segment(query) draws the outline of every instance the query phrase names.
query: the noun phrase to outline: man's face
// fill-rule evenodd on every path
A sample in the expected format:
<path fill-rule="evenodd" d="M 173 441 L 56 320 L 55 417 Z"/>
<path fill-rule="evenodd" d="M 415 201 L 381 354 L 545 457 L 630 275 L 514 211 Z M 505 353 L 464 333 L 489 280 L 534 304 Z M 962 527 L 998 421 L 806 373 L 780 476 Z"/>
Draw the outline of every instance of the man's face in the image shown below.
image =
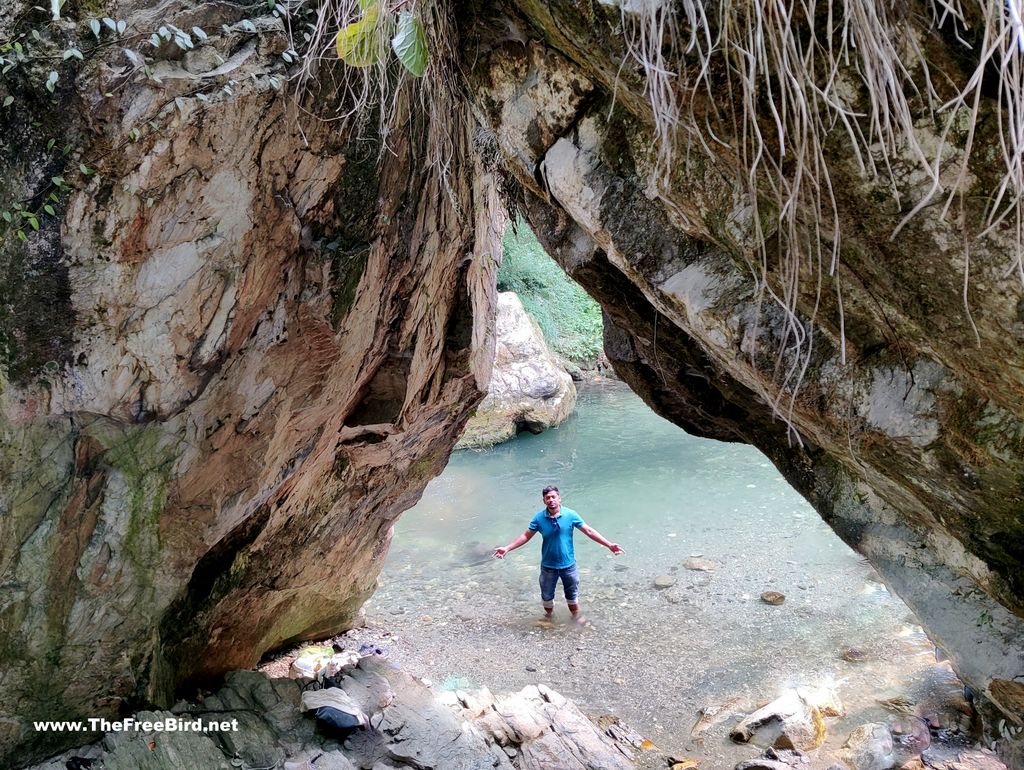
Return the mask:
<path fill-rule="evenodd" d="M 560 497 L 558 491 L 552 490 L 543 495 L 543 499 L 548 512 L 553 515 L 557 514 L 560 509 Z"/>

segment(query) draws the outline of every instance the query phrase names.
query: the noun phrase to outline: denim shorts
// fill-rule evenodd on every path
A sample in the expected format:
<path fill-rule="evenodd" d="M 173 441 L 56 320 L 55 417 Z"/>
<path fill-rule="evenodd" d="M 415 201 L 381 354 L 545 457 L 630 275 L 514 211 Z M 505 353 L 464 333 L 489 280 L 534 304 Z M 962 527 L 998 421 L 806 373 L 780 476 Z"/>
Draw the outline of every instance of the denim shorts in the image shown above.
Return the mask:
<path fill-rule="evenodd" d="M 539 582 L 543 601 L 548 602 L 553 601 L 557 582 L 561 578 L 565 597 L 568 603 L 575 603 L 578 597 L 579 583 L 579 571 L 575 564 L 567 568 L 555 569 L 541 567 Z"/>

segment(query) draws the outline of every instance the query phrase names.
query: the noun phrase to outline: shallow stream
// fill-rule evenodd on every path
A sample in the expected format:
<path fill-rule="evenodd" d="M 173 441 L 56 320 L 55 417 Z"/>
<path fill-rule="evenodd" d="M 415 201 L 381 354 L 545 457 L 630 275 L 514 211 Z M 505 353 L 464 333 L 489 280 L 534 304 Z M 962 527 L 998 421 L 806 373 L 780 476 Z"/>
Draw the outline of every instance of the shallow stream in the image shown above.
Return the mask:
<path fill-rule="evenodd" d="M 962 688 L 946 664 L 937 663 L 932 646 L 905 605 L 887 592 L 870 566 L 841 542 L 757 449 L 692 437 L 655 415 L 620 383 L 587 385 L 575 415 L 561 427 L 487 450 L 455 452 L 445 472 L 429 485 L 420 503 L 400 520 L 378 590 L 366 607 L 368 623 L 390 633 L 382 638 L 396 663 L 449 689 L 486 685 L 497 692 L 542 682 L 572 698 L 590 715 L 614 713 L 670 754 L 702 757 L 701 768 L 728 768 L 761 752 L 757 747 L 730 743 L 727 732 L 735 720 L 794 685 L 832 686 L 846 707 L 845 718 L 828 720 L 829 737 L 811 767 L 828 768 L 851 729 L 864 722 L 895 720 L 899 710 L 933 711 L 952 728 L 939 736 L 956 742 Z M 578 532 L 575 539 L 583 610 L 592 627 L 572 625 L 559 592 L 553 627 L 542 624 L 538 585 L 539 537 L 501 561 L 489 558 L 494 547 L 510 542 L 542 506 L 540 489 L 551 482 L 560 487 L 563 503 L 626 552 L 616 557 Z M 692 556 L 711 561 L 712 571 L 688 570 L 684 565 Z M 719 716 L 693 732 L 702 708 L 719 709 Z M 765 605 L 759 596 L 770 589 L 786 595 L 780 606 Z M 669 588 L 655 588 L 656 576 L 675 579 Z"/>

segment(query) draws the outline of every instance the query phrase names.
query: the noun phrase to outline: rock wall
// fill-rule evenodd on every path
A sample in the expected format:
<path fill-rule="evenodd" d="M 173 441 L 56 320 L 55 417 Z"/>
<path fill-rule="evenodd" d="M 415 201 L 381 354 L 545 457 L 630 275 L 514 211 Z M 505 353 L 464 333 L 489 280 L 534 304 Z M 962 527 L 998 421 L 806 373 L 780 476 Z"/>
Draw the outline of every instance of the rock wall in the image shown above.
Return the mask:
<path fill-rule="evenodd" d="M 692 135 L 668 171 L 657 160 L 666 121 L 650 104 L 675 98 L 656 67 L 645 72 L 626 46 L 668 44 L 664 28 L 636 31 L 673 4 L 563 0 L 438 5 L 432 21 L 451 25 L 480 131 L 474 133 L 461 90 L 434 86 L 430 111 L 408 90 L 391 103 L 400 130 L 378 136 L 372 108 L 362 125 L 331 123 L 340 73 L 325 64 L 300 102 L 282 92 L 293 56 L 282 18 L 233 4 L 139 3 L 98 3 L 112 19 L 91 43 L 90 4 L 69 2 L 57 23 L 20 1 L 0 9 L 0 32 L 29 51 L 0 87 L 7 135 L 0 151 L 0 204 L 27 236 L 4 224 L 0 265 L 0 759 L 25 761 L 57 747 L 29 729 L 30 720 L 112 715 L 142 701 L 166 706 L 175 689 L 253 662 L 263 651 L 350 625 L 373 585 L 394 521 L 441 468 L 469 412 L 485 392 L 493 346 L 493 274 L 502 228 L 491 177 L 501 159 L 500 185 L 569 273 L 601 301 L 609 318 L 606 348 L 619 373 L 657 410 L 693 433 L 759 446 L 848 542 L 866 555 L 921 618 L 975 690 L 1010 724 L 1024 724 L 1024 531 L 1022 527 L 1021 282 L 1007 270 L 1017 246 L 1012 218 L 988 231 L 984 203 L 1000 185 L 999 152 L 973 153 L 965 174 L 937 182 L 960 192 L 958 208 L 928 206 L 893 233 L 933 183 L 916 159 L 892 155 L 888 175 L 863 175 L 841 129 L 825 134 L 820 160 L 829 167 L 835 220 L 787 219 L 769 206 L 756 217 L 741 171 L 749 161 L 726 120 L 719 136 Z M 914 136 L 954 160 L 974 147 L 999 147 L 997 95 L 986 80 L 977 110 L 943 132 L 922 117 Z M 928 11 L 914 3 L 907 34 L 954 82 L 965 82 L 973 65 L 948 28 L 913 27 Z M 703 71 L 719 90 L 685 102 L 698 127 L 731 109 L 728 71 Z M 167 41 L 141 65 L 124 52 L 167 26 L 206 29 L 191 47 Z M 768 259 L 760 271 L 758 241 L 785 256 L 786 244 L 811 243 L 811 267 Z M 814 246 L 843 231 L 834 271 L 813 269 Z M 769 290 L 790 294 L 792 315 L 773 302 Z M 12 204 L 38 212 L 34 227 Z M 88 55 L 62 54 L 74 39 Z M 676 69 L 702 71 L 693 57 Z"/>
<path fill-rule="evenodd" d="M 467 416 L 486 389 L 493 349 L 494 266 L 499 258 L 503 218 L 486 171 L 474 165 L 467 109 L 455 102 L 440 125 L 421 112 L 412 89 L 401 90 L 392 106 L 407 131 L 383 144 L 370 125 L 346 127 L 315 113 L 325 99 L 285 94 L 288 40 L 282 20 L 223 3 L 124 5 L 110 13 L 127 28 L 121 44 L 91 46 L 85 20 L 48 25 L 25 7 L 5 31 L 45 50 L 50 35 L 80 34 L 87 61 L 69 60 L 52 96 L 27 72 L 6 77 L 3 86 L 14 99 L 6 114 L 22 135 L 0 149 L 4 200 L 43 201 L 60 173 L 71 190 L 24 242 L 8 228 L 3 235 L 4 310 L 0 317 L 0 469 L 0 764 L 27 760 L 89 736 L 33 732 L 31 720 L 113 716 L 141 702 L 169 706 L 176 690 L 255 663 L 266 650 L 349 627 L 373 589 L 394 522 L 443 466 Z M 123 52 L 163 24 L 209 31 L 188 53 L 167 43 L 144 74 Z M 427 161 L 427 147 L 449 141 L 455 150 L 447 170 Z M 45 31 L 35 44 L 27 26 Z"/>
<path fill-rule="evenodd" d="M 1017 247 L 1013 227 L 989 229 L 981 206 L 965 205 L 957 216 L 943 216 L 941 202 L 918 213 L 896 234 L 902 219 L 929 191 L 929 177 L 907 158 L 895 158 L 893 176 L 860 174 L 845 132 L 838 128 L 822 137 L 837 221 L 823 225 L 812 210 L 785 234 L 786 219 L 762 201 L 762 220 L 752 218 L 740 138 L 714 118 L 741 97 L 713 62 L 705 72 L 722 99 L 716 106 L 702 90 L 685 103 L 698 133 L 683 136 L 668 174 L 658 163 L 657 121 L 640 61 L 625 46 L 644 44 L 632 24 L 651 23 L 646 34 L 667 47 L 670 27 L 655 11 L 672 4 L 537 2 L 524 0 L 481 11 L 466 33 L 475 36 L 474 101 L 519 183 L 526 215 L 542 243 L 606 310 L 606 351 L 617 372 L 660 413 L 694 434 L 753 444 L 763 450 L 845 541 L 864 555 L 924 622 L 931 637 L 950 654 L 959 672 L 1007 723 L 1024 724 L 1024 578 L 1022 542 L 1022 374 L 1020 369 L 1022 284 L 1011 268 Z M 833 273 L 814 269 L 813 246 L 795 281 L 782 252 L 786 243 L 823 243 L 827 260 L 835 227 L 844 232 Z M 968 180 L 942 177 L 948 190 L 964 183 L 972 195 L 987 196 L 1000 185 L 995 152 L 970 156 Z M 968 150 L 962 129 L 937 138 L 938 127 L 919 121 L 918 143 L 941 148 L 952 169 Z M 956 42 L 937 31 L 907 31 L 930 56 L 950 56 Z M 982 100 L 977 131 L 994 141 L 996 101 Z M 674 73 L 700 71 L 700 40 L 691 39 L 691 57 L 671 62 Z M 941 60 L 950 79 L 969 78 L 971 62 Z M 793 317 L 772 299 L 796 285 Z M 805 336 L 802 360 L 793 350 L 792 321 Z M 758 232 L 768 243 L 766 254 L 755 249 Z M 687 29 L 681 7 L 673 23 Z M 703 124 L 723 133 L 698 135 Z M 969 254 L 969 281 L 965 290 L 965 253 Z"/>

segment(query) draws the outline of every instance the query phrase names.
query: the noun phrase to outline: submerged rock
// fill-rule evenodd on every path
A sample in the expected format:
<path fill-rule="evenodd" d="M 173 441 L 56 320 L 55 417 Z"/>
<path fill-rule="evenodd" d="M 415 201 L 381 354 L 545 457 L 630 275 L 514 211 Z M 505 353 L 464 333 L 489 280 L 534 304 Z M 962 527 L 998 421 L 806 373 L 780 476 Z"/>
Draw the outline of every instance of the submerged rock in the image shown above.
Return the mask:
<path fill-rule="evenodd" d="M 855 728 L 849 736 L 844 746 L 843 760 L 855 770 L 887 770 L 893 766 L 895 762 L 893 741 L 891 733 L 886 725 L 878 723 L 868 723 Z"/>
<path fill-rule="evenodd" d="M 684 564 L 684 567 L 689 570 L 710 572 L 715 570 L 717 566 L 712 560 L 700 557 L 689 557 Z"/>
<path fill-rule="evenodd" d="M 760 597 L 762 602 L 770 605 L 777 606 L 783 604 L 786 598 L 784 594 L 776 591 L 764 591 Z"/>

